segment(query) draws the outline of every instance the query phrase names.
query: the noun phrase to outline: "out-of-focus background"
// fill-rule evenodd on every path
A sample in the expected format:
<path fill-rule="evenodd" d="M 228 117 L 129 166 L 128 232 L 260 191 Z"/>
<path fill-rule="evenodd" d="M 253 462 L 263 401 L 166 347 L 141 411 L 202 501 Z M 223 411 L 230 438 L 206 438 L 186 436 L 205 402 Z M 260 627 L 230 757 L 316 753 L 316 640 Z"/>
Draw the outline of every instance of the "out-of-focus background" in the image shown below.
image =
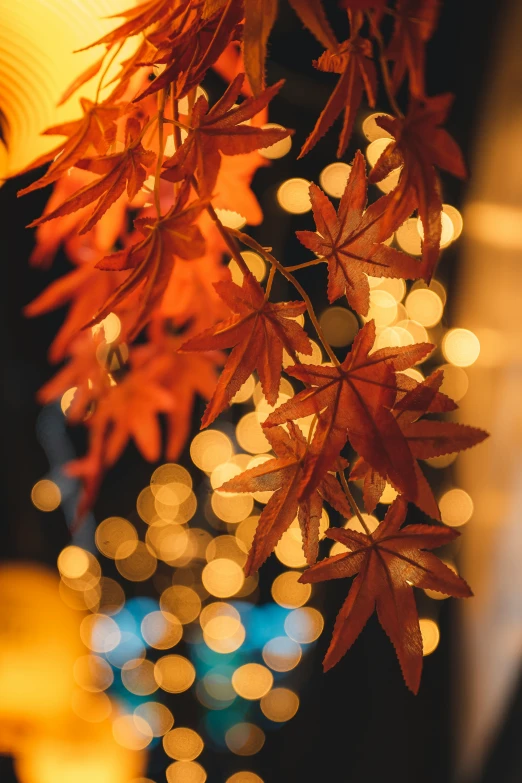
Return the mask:
<path fill-rule="evenodd" d="M 336 581 L 301 598 L 278 575 L 300 565 L 291 552 L 269 560 L 258 581 L 232 598 L 213 590 L 211 570 L 200 587 L 200 550 L 223 535 L 248 543 L 250 509 L 239 523 L 209 507 L 212 489 L 187 446 L 179 464 L 188 471 L 197 508 L 190 522 L 201 538 L 194 563 L 176 569 L 160 567 L 146 580 L 114 562 L 113 542 L 130 534 L 120 521 L 95 539 L 95 525 L 114 516 L 126 520 L 143 538 L 145 494 L 138 514 L 135 502 L 158 466 L 146 464 L 132 446 L 107 477 L 94 511 L 72 541 L 69 529 L 78 488 L 61 474 L 60 466 L 85 448 L 83 432 L 67 428 L 60 406 L 38 407 L 35 392 L 52 374 L 45 355 L 64 313 L 26 321 L 21 308 L 70 266 L 62 254 L 49 271 L 28 267 L 34 236 L 23 227 L 41 212 L 49 194 L 39 191 L 17 202 L 16 190 L 32 181 L 29 175 L 6 183 L 0 191 L 4 274 L 2 318 L 4 492 L 0 580 L 0 735 L 0 779 L 6 783 L 83 783 L 77 768 L 63 761 L 82 733 L 74 725 L 60 729 L 59 741 L 40 730 L 15 773 L 12 753 L 24 740 L 22 726 L 62 720 L 60 700 L 76 699 L 75 716 L 92 716 L 79 755 L 99 754 L 101 768 L 86 766 L 86 781 L 120 781 L 106 771 L 128 765 L 128 779 L 143 776 L 160 783 L 169 764 L 190 764 L 170 769 L 168 781 L 201 782 L 200 763 L 211 782 L 224 780 L 245 769 L 252 774 L 233 783 L 327 780 L 360 783 L 385 779 L 430 783 L 518 783 L 522 778 L 522 687 L 520 680 L 522 644 L 522 523 L 519 512 L 522 487 L 522 366 L 522 157 L 520 141 L 522 130 L 522 7 L 516 2 L 451 3 L 442 6 L 439 27 L 428 47 L 428 94 L 451 91 L 457 96 L 447 126 L 464 151 L 471 177 L 465 184 L 444 177 L 444 201 L 462 212 L 465 232 L 444 250 L 436 277 L 448 296 L 442 319 L 429 333 L 441 343 L 448 329 L 470 330 L 480 341 L 480 355 L 469 365 L 466 340 L 436 356 L 438 363 L 462 368 L 455 373 L 463 420 L 492 432 L 489 442 L 453 462 L 426 468 L 439 497 L 455 488 L 452 521 L 464 534 L 451 555 L 477 596 L 462 603 L 419 596 L 420 614 L 431 623 L 433 652 L 425 658 L 421 691 L 416 698 L 405 689 L 391 646 L 374 619 L 342 662 L 325 677 L 319 666 L 347 585 Z M 292 151 L 269 167 L 258 170 L 253 186 L 265 213 L 265 222 L 251 233 L 287 262 L 302 255 L 293 231 L 311 227 L 310 214 L 289 214 L 277 200 L 278 185 L 294 176 L 314 181 L 333 160 L 334 130 L 304 160 L 296 161 L 298 149 L 328 97 L 331 79 L 310 66 L 321 49 L 284 4 L 271 41 L 267 81 L 287 78 L 287 85 L 272 104 L 270 120 L 296 129 Z M 246 641 L 227 653 L 209 631 L 203 642 L 197 602 L 207 593 L 233 607 L 222 615 L 244 630 Z M 252 660 L 271 672 L 280 701 L 243 699 L 240 667 Z M 168 650 L 161 636 L 177 635 L 179 623 L 157 630 L 158 596 L 172 585 L 174 606 L 185 613 L 183 638 Z M 222 416 L 219 426 L 236 451 L 251 451 L 236 427 L 253 408 L 247 399 Z M 94 605 L 100 637 L 115 634 L 114 646 L 83 649 L 88 621 L 75 648 L 76 626 Z M 51 577 L 13 567 L 19 560 L 56 569 L 59 555 L 62 605 Z M 116 734 L 105 729 L 106 692 L 122 714 Z M 173 734 L 166 754 L 160 735 L 173 714 L 175 727 L 190 728 L 194 734 Z M 362 112 L 346 162 L 358 146 L 366 150 Z M 211 98 L 218 94 L 220 81 L 211 74 L 205 84 Z M 125 668 L 127 660 L 139 661 L 145 650 L 154 674 L 143 664 Z M 77 688 L 83 685 L 94 701 L 80 704 Z M 196 435 L 203 403 L 195 413 L 189 445 Z M 90 553 L 84 567 L 72 545 Z M 315 296 L 318 313 L 327 309 L 326 297 Z M 60 677 L 66 667 L 74 669 L 74 683 Z M 260 668 L 257 699 L 266 686 Z M 99 595 L 99 562 L 103 576 L 103 595 Z M 53 499 L 53 485 L 59 488 L 61 503 Z M 171 653 L 181 658 L 157 665 Z M 277 295 L 290 294 L 279 281 Z M 78 592 L 78 573 L 87 581 Z M 244 681 L 256 684 L 255 670 Z M 132 732 L 125 721 L 135 715 Z"/>

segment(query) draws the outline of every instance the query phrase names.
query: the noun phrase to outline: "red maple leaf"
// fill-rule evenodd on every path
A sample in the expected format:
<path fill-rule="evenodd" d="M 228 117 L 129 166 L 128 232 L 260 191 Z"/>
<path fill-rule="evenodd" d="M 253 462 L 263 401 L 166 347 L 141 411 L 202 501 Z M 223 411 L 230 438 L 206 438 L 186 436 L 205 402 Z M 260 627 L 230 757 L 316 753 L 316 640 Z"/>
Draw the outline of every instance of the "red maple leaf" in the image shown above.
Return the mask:
<path fill-rule="evenodd" d="M 308 355 L 313 351 L 310 340 L 302 328 L 293 319 L 307 310 L 304 302 L 290 302 L 272 303 L 268 301 L 262 288 L 251 274 L 245 274 L 241 287 L 230 281 L 221 281 L 215 284 L 215 288 L 234 315 L 186 342 L 181 348 L 186 351 L 203 351 L 233 347 L 221 375 L 215 392 L 206 410 L 201 423 L 202 428 L 208 426 L 227 405 L 252 372 L 257 369 L 264 394 L 270 404 L 276 404 L 280 382 L 283 349 L 295 356 L 296 352 Z"/>
<path fill-rule="evenodd" d="M 119 271 L 126 269 L 133 269 L 131 273 L 115 290 L 93 317 L 92 323 L 99 321 L 137 290 L 143 286 L 133 325 L 129 333 L 129 339 L 134 338 L 148 321 L 155 306 L 159 303 L 168 283 L 176 256 L 186 259 L 194 259 L 204 254 L 205 242 L 200 230 L 194 222 L 206 204 L 199 199 L 184 207 L 191 187 L 187 184 L 178 193 L 176 201 L 168 212 L 159 218 L 151 217 L 139 218 L 133 222 L 137 230 L 144 235 L 144 239 L 124 250 L 111 254 L 97 263 L 97 269 Z"/>
<path fill-rule="evenodd" d="M 146 0 L 144 2 L 113 15 L 109 18 L 123 17 L 125 21 L 117 27 L 85 48 L 89 48 L 104 43 L 111 45 L 119 41 L 124 41 L 131 37 L 144 32 L 154 24 L 154 32 L 162 29 L 180 17 L 186 9 L 187 1 L 176 3 L 174 8 L 171 0 Z"/>
<path fill-rule="evenodd" d="M 402 167 L 397 187 L 389 194 L 391 198 L 383 220 L 383 230 L 391 232 L 393 228 L 405 220 L 416 206 L 423 226 L 424 236 L 422 244 L 422 257 L 426 267 L 424 278 L 429 281 L 434 271 L 438 259 L 440 246 L 442 203 L 438 175 L 435 167 L 446 170 L 458 177 L 464 178 L 467 173 L 460 149 L 448 132 L 441 127 L 449 111 L 453 98 L 450 93 L 423 100 L 412 98 L 407 115 L 403 119 L 380 115 L 375 122 L 395 139 L 384 150 L 369 175 L 369 182 L 378 183 L 394 170 Z"/>
<path fill-rule="evenodd" d="M 175 182 L 190 178 L 196 171 L 200 195 L 209 196 L 214 188 L 220 167 L 221 155 L 234 155 L 246 153 L 269 146 L 291 134 L 291 130 L 277 129 L 264 129 L 243 124 L 264 108 L 281 88 L 283 80 L 265 90 L 254 98 L 247 98 L 238 106 L 233 107 L 239 95 L 245 74 L 239 74 L 229 86 L 220 100 L 209 111 L 209 104 L 205 96 L 200 96 L 193 107 L 190 121 L 191 126 L 186 139 L 173 156 L 164 163 L 162 178 Z"/>
<path fill-rule="evenodd" d="M 440 513 L 431 488 L 417 462 L 418 459 L 426 459 L 460 451 L 471 447 L 483 441 L 488 435 L 484 430 L 452 422 L 421 419 L 424 414 L 451 411 L 458 407 L 453 401 L 438 391 L 443 379 L 443 371 L 437 370 L 422 382 L 399 398 L 391 412 L 395 418 L 412 457 L 417 480 L 414 494 L 404 492 L 405 497 L 434 519 L 440 519 Z M 396 489 L 401 489 L 388 474 L 379 471 L 372 459 L 360 459 L 354 466 L 350 476 L 351 480 L 364 479 L 363 492 L 366 510 L 371 514 L 382 493 L 387 478 Z"/>
<path fill-rule="evenodd" d="M 422 265 L 415 259 L 384 244 L 383 240 L 392 234 L 383 235 L 382 229 L 384 216 L 390 201 L 390 195 L 383 196 L 365 210 L 367 199 L 367 181 L 363 155 L 358 150 L 337 213 L 331 202 L 316 184 L 310 185 L 310 195 L 317 232 L 299 231 L 295 233 L 302 244 L 328 262 L 328 298 L 331 303 L 346 293 L 349 306 L 361 314 L 368 315 L 370 289 L 367 276 L 414 279 L 422 276 Z"/>
<path fill-rule="evenodd" d="M 328 537 L 345 545 L 350 551 L 326 559 L 309 568 L 298 580 L 304 583 L 312 583 L 358 575 L 353 582 L 346 600 L 337 617 L 331 642 L 324 661 L 325 671 L 335 665 L 352 645 L 374 611 L 395 649 L 406 684 L 413 693 L 418 693 L 422 668 L 422 639 L 412 586 L 458 597 L 470 597 L 472 593 L 467 583 L 432 554 L 423 550 L 437 548 L 454 540 L 459 533 L 444 527 L 423 525 L 410 525 L 400 529 L 405 519 L 407 504 L 403 498 L 398 498 L 390 507 L 384 520 L 371 536 L 347 529 L 330 529 L 325 533 Z"/>
<path fill-rule="evenodd" d="M 335 52 L 326 50 L 314 64 L 319 70 L 341 74 L 339 80 L 326 105 L 301 150 L 299 157 L 303 156 L 313 148 L 317 142 L 326 132 L 340 114 L 344 112 L 343 123 L 336 156 L 341 157 L 348 146 L 355 118 L 364 93 L 366 93 L 369 105 L 373 107 L 376 101 L 377 81 L 375 66 L 372 60 L 372 45 L 370 41 L 357 35 L 359 30 L 355 30 L 351 38 L 339 45 Z"/>
<path fill-rule="evenodd" d="M 145 150 L 141 144 L 141 125 L 137 119 L 132 117 L 127 120 L 125 135 L 125 149 L 121 152 L 94 158 L 86 158 L 75 162 L 77 167 L 102 175 L 101 177 L 83 187 L 63 202 L 60 206 L 29 224 L 29 227 L 37 226 L 49 221 L 72 213 L 96 201 L 96 207 L 88 219 L 79 230 L 80 234 L 88 232 L 126 189 L 129 202 L 137 195 L 147 176 L 147 167 L 151 166 L 155 159 L 155 153 L 149 150 Z"/>
<path fill-rule="evenodd" d="M 395 93 L 400 86 L 406 74 L 409 73 L 409 85 L 410 93 L 420 98 L 424 97 L 425 48 L 435 29 L 440 5 L 439 0 L 399 0 L 393 12 L 395 23 L 392 37 L 388 46 L 386 54 L 387 58 L 394 61 L 392 73 L 392 88 Z"/>
<path fill-rule="evenodd" d="M 302 381 L 309 387 L 276 409 L 265 421 L 264 426 L 268 427 L 315 414 L 320 414 L 312 442 L 312 456 L 302 479 L 301 494 L 305 498 L 315 489 L 327 471 L 334 469 L 339 454 L 348 440 L 356 452 L 367 459 L 383 475 L 393 476 L 394 484 L 410 496 L 415 494 L 417 481 L 414 462 L 407 443 L 390 409 L 394 404 L 398 389 L 396 371 L 407 369 L 425 357 L 433 348 L 432 344 L 423 343 L 400 348 L 385 348 L 371 353 L 375 339 L 375 324 L 370 320 L 358 333 L 346 358 L 340 366 L 308 365 L 288 367 L 286 373 Z"/>
<path fill-rule="evenodd" d="M 44 131 L 44 135 L 59 135 L 68 137 L 56 147 L 31 163 L 21 174 L 32 169 L 53 161 L 44 175 L 32 184 L 18 192 L 18 196 L 24 195 L 32 191 L 46 186 L 56 181 L 63 175 L 91 150 L 99 154 L 104 154 L 116 137 L 116 122 L 121 112 L 121 107 L 104 104 L 96 104 L 85 98 L 81 98 L 80 102 L 84 113 L 80 119 L 51 127 Z"/>
<path fill-rule="evenodd" d="M 324 499 L 345 517 L 351 516 L 351 511 L 345 496 L 335 476 L 327 473 L 312 494 L 305 500 L 300 500 L 300 486 L 309 453 L 307 442 L 297 424 L 288 422 L 288 433 L 281 426 L 267 430 L 266 435 L 277 457 L 232 478 L 221 487 L 219 491 L 244 492 L 273 491 L 272 496 L 261 513 L 245 569 L 247 575 L 257 571 L 270 554 L 283 534 L 290 526 L 297 516 L 301 529 L 304 553 L 309 564 L 316 562 L 318 552 L 320 520 Z"/>

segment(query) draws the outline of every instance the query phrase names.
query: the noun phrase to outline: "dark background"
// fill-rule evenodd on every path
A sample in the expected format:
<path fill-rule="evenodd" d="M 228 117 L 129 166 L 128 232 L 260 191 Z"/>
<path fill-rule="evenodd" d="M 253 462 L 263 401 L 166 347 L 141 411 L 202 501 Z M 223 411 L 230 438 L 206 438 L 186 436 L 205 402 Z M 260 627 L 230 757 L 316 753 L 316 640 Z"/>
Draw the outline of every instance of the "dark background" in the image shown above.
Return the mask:
<path fill-rule="evenodd" d="M 308 663 L 307 678 L 300 690 L 301 705 L 296 717 L 281 730 L 270 734 L 262 751 L 247 765 L 229 755 L 201 758 L 211 782 L 224 780 L 234 769 L 253 768 L 267 782 L 328 780 L 343 783 L 376 783 L 382 780 L 410 783 L 446 783 L 452 780 L 455 692 L 452 650 L 458 642 L 451 601 L 438 602 L 441 642 L 436 653 L 426 659 L 420 694 L 415 698 L 405 688 L 393 650 L 376 621 L 372 619 L 347 657 L 325 677 L 319 667 L 329 639 L 325 631 Z M 32 232 L 23 227 L 42 211 L 48 193 L 36 192 L 17 202 L 16 190 L 33 179 L 29 177 L 5 184 L 0 193 L 2 224 L 0 239 L 4 271 L 1 339 L 4 373 L 2 423 L 5 492 L 1 558 L 38 560 L 54 565 L 58 552 L 70 539 L 62 510 L 43 515 L 30 502 L 31 486 L 49 472 L 49 462 L 35 429 L 40 406 L 35 402 L 36 391 L 52 374 L 45 354 L 64 313 L 57 312 L 36 320 L 25 320 L 20 311 L 44 286 L 68 269 L 66 258 L 59 257 L 50 271 L 30 269 L 27 261 L 33 245 Z M 322 51 L 284 3 L 271 42 L 267 79 L 270 84 L 283 76 L 288 82 L 271 108 L 271 119 L 296 129 L 292 153 L 257 174 L 253 185 L 265 212 L 264 226 L 251 232 L 288 264 L 298 246 L 292 232 L 311 227 L 309 215 L 292 217 L 279 209 L 274 199 L 278 183 L 292 175 L 316 180 L 321 169 L 333 160 L 338 124 L 303 161 L 296 161 L 297 152 L 327 99 L 335 77 L 315 71 L 309 63 Z M 479 12 L 476 3 L 447 0 L 442 10 L 439 27 L 428 48 L 428 94 L 452 91 L 457 97 L 447 126 L 470 160 L 480 109 L 480 97 L 488 79 L 488 64 L 495 42 L 495 29 L 505 4 L 494 0 L 483 0 Z M 126 514 L 135 501 L 135 488 L 146 485 L 151 469 L 130 446 L 121 462 L 106 479 L 95 512 L 99 520 L 110 514 Z M 518 780 L 511 755 L 514 739 L 509 732 L 518 712 L 515 703 L 512 719 L 488 763 L 480 783 Z M 458 262 L 458 244 L 445 252 L 438 276 L 448 287 L 450 308 Z M 323 608 L 327 628 L 331 628 L 346 589 L 342 583 L 329 583 Z M 448 178 L 444 180 L 444 199 L 460 208 L 466 186 Z M 71 432 L 71 447 L 80 452 L 86 447 L 83 432 Z M 0 780 L 11 783 L 10 760 L 0 758 Z M 339 38 L 343 37 L 344 19 L 333 10 L 331 17 Z M 364 139 L 356 136 L 346 155 L 347 162 Z M 210 97 L 220 86 L 216 77 L 208 78 Z M 275 294 L 285 296 L 285 280 Z M 377 108 L 388 109 L 384 95 Z M 327 301 L 315 300 L 319 310 Z"/>

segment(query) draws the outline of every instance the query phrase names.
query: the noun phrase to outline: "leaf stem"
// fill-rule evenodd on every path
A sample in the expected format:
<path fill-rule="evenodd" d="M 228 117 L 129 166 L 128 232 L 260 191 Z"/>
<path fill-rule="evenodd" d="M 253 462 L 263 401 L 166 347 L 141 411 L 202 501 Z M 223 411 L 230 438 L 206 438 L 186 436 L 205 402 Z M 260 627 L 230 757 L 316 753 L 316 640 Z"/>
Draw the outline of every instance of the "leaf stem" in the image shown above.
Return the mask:
<path fill-rule="evenodd" d="M 155 176 L 154 191 L 154 201 L 158 218 L 161 218 L 160 189 L 160 177 L 163 160 L 164 135 L 163 133 L 164 115 L 166 99 L 166 91 L 161 89 L 158 100 L 158 151 Z"/>
<path fill-rule="evenodd" d="M 288 266 L 284 267 L 287 272 L 292 272 L 317 265 L 321 263 L 326 263 L 323 257 L 316 259 L 296 265 L 292 266 Z"/>
<path fill-rule="evenodd" d="M 103 84 L 103 82 L 110 68 L 124 45 L 125 41 L 122 41 L 118 47 L 117 47 L 112 55 L 109 59 L 102 73 L 98 84 L 94 102 L 97 105 Z"/>
<path fill-rule="evenodd" d="M 339 467 L 338 471 L 339 473 L 340 481 L 349 503 L 354 513 L 357 517 L 366 535 L 371 539 L 372 535 L 352 494 L 345 476 L 344 470 Z"/>
<path fill-rule="evenodd" d="M 292 274 L 273 256 L 264 248 L 249 236 L 237 230 L 230 229 L 230 233 L 252 249 L 259 253 L 273 266 L 294 286 L 301 296 L 306 305 L 307 311 L 320 341 L 324 349 L 335 366 L 340 368 L 340 364 L 325 337 L 316 315 L 310 298 L 302 286 Z"/>
<path fill-rule="evenodd" d="M 397 117 L 402 119 L 404 116 L 394 96 L 391 83 L 391 79 L 385 54 L 385 48 L 383 39 L 379 28 L 374 24 L 370 14 L 368 12 L 368 17 L 371 33 L 377 42 L 379 50 L 379 62 L 383 78 L 383 82 L 389 103 Z"/>

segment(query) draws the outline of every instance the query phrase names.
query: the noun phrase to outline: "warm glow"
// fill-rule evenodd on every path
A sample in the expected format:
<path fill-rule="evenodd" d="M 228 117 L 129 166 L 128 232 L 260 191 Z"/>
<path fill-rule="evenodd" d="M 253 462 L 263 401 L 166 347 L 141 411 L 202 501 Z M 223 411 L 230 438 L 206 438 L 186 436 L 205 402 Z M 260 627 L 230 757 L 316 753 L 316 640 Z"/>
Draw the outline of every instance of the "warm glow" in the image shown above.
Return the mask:
<path fill-rule="evenodd" d="M 445 336 L 442 343 L 442 351 L 447 361 L 458 367 L 467 367 L 471 365 L 478 359 L 480 352 L 480 343 L 476 335 L 469 330 L 461 328 L 455 328 L 448 331 Z"/>
<path fill-rule="evenodd" d="M 297 608 L 305 604 L 309 599 L 311 594 L 312 588 L 310 584 L 303 584 L 298 581 L 300 572 L 290 571 L 281 574 L 274 580 L 271 590 L 274 601 L 285 608 Z"/>
<path fill-rule="evenodd" d="M 439 506 L 442 521 L 450 527 L 458 527 L 467 523 L 473 515 L 474 507 L 471 497 L 463 489 L 455 488 L 444 493 L 439 501 Z"/>
<path fill-rule="evenodd" d="M 377 119 L 381 117 L 389 117 L 391 120 L 391 116 L 385 113 L 372 113 L 364 119 L 362 126 L 363 133 L 370 143 L 376 140 L 376 139 L 389 138 L 388 132 L 375 123 Z"/>
<path fill-rule="evenodd" d="M 279 187 L 277 193 L 277 199 L 281 207 L 286 211 L 293 214 L 303 214 L 311 210 L 311 202 L 309 194 L 309 188 L 310 184 L 307 180 L 300 178 L 291 178 L 282 183 Z"/>
<path fill-rule="evenodd" d="M 121 633 L 119 627 L 113 619 L 103 614 L 94 614 L 85 616 L 80 625 L 80 636 L 84 644 L 91 650 L 98 653 L 107 653 L 116 648 L 119 644 L 121 640 Z"/>
<path fill-rule="evenodd" d="M 141 633 L 146 643 L 150 646 L 156 649 L 169 649 L 173 647 L 181 640 L 183 632 L 182 624 L 177 617 L 170 613 L 163 611 L 156 611 L 148 613 L 143 619 L 141 625 Z"/>
<path fill-rule="evenodd" d="M 153 473 L 150 480 L 150 485 L 152 493 L 156 498 L 162 495 L 164 487 L 169 487 L 173 485 L 175 489 L 173 490 L 174 496 L 170 503 L 182 503 L 188 497 L 192 488 L 192 479 L 189 472 L 183 467 L 175 463 L 165 463 L 157 468 Z M 164 497 L 161 501 L 167 504 L 169 503 L 168 497 Z M 180 487 L 188 488 L 184 491 Z"/>
<path fill-rule="evenodd" d="M 367 533 L 357 516 L 352 516 L 344 525 L 345 528 L 350 529 L 356 531 L 360 533 Z M 366 513 L 362 513 L 361 515 L 365 523 L 370 532 L 372 532 L 377 528 L 379 524 L 379 520 L 374 515 L 370 515 Z"/>
<path fill-rule="evenodd" d="M 95 530 L 95 545 L 102 554 L 111 559 L 115 559 L 117 555 L 121 558 L 132 554 L 136 549 L 138 540 L 138 536 L 135 526 L 125 519 L 120 517 L 109 517 L 102 521 Z"/>
<path fill-rule="evenodd" d="M 263 280 L 266 274 L 266 264 L 263 258 L 258 254 L 252 251 L 242 251 L 241 255 L 253 276 L 260 282 Z M 231 275 L 232 281 L 238 285 L 242 285 L 243 279 L 243 273 L 240 268 L 235 259 L 231 259 L 228 265 Z M 236 401 L 234 397 L 233 401 Z"/>
<path fill-rule="evenodd" d="M 409 319 L 402 320 L 399 320 L 394 326 L 394 328 L 403 328 L 412 336 L 414 343 L 429 342 L 428 335 L 426 328 L 416 321 Z"/>
<path fill-rule="evenodd" d="M 73 675 L 76 683 L 86 691 L 95 692 L 103 691 L 110 687 L 114 680 L 114 676 L 111 666 L 102 658 L 96 655 L 84 655 L 77 658 L 74 664 L 73 671 Z"/>
<path fill-rule="evenodd" d="M 384 490 L 379 501 L 381 503 L 386 505 L 390 504 L 394 501 L 397 496 L 398 492 L 387 482 L 385 486 Z"/>
<path fill-rule="evenodd" d="M 299 698 L 296 693 L 286 688 L 275 688 L 268 693 L 261 699 L 260 706 L 263 713 L 269 720 L 276 722 L 284 722 L 290 720 L 297 713 L 299 706 Z"/>
<path fill-rule="evenodd" d="M 401 249 L 408 254 L 415 256 L 420 256 L 422 253 L 422 245 L 420 236 L 417 225 L 417 218 L 409 218 L 398 228 L 395 234 L 396 241 Z"/>
<path fill-rule="evenodd" d="M 346 186 L 351 170 L 351 166 L 342 162 L 335 162 L 325 167 L 321 172 L 319 176 L 319 182 L 322 189 L 330 196 L 337 198 L 341 198 L 345 190 Z"/>
<path fill-rule="evenodd" d="M 33 487 L 31 491 L 31 498 L 33 505 L 41 511 L 48 512 L 55 510 L 61 504 L 61 493 L 57 484 L 49 479 L 44 479 L 37 482 Z"/>
<path fill-rule="evenodd" d="M 71 707 L 75 715 L 85 721 L 92 723 L 100 723 L 108 719 L 112 711 L 112 704 L 107 694 L 101 692 L 95 693 L 86 691 L 78 687 L 73 693 L 71 699 Z"/>
<path fill-rule="evenodd" d="M 252 395 L 254 391 L 255 387 L 255 380 L 253 375 L 250 375 L 248 378 L 231 400 L 232 403 L 236 404 L 240 404 L 246 402 Z M 257 255 L 256 253 L 251 255 Z"/>
<path fill-rule="evenodd" d="M 207 776 L 205 770 L 198 762 L 192 761 L 176 761 L 167 767 L 166 774 L 167 783 L 205 783 Z"/>
<path fill-rule="evenodd" d="M 263 648 L 262 654 L 264 662 L 273 670 L 279 672 L 284 672 L 289 671 L 296 667 L 301 660 L 302 654 L 300 645 L 292 639 L 286 636 L 276 637 L 268 641 Z"/>
<path fill-rule="evenodd" d="M 434 652 L 438 645 L 440 638 L 440 633 L 438 625 L 433 619 L 427 618 L 419 618 L 419 624 L 422 638 L 423 650 L 423 655 L 426 656 Z"/>
<path fill-rule="evenodd" d="M 308 565 L 303 551 L 302 538 L 301 532 L 299 527 L 290 527 L 281 537 L 276 546 L 274 551 L 277 558 L 286 566 L 292 568 L 302 568 Z"/>
<path fill-rule="evenodd" d="M 368 146 L 366 150 L 366 156 L 369 163 L 372 167 L 376 164 L 381 155 L 393 140 L 386 136 L 382 136 L 372 141 Z"/>
<path fill-rule="evenodd" d="M 228 228 L 239 230 L 245 226 L 247 221 L 245 217 L 239 213 L 225 208 L 216 208 L 216 214 L 223 225 Z"/>
<path fill-rule="evenodd" d="M 106 343 L 112 343 L 119 337 L 121 330 L 121 322 L 119 318 L 115 313 L 111 312 L 106 317 L 91 328 L 92 334 L 95 335 L 103 333 L 103 337 Z"/>
<path fill-rule="evenodd" d="M 215 515 L 220 519 L 229 524 L 237 524 L 247 517 L 252 511 L 254 503 L 254 498 L 250 495 L 246 494 L 242 495 L 227 495 L 216 492 L 211 495 L 211 507 Z"/>
<path fill-rule="evenodd" d="M 374 319 L 377 327 L 383 327 L 391 325 L 395 320 L 397 316 L 397 303 L 393 296 L 388 292 L 380 289 L 374 289 L 370 291 L 370 308 L 368 313 L 364 320 Z"/>
<path fill-rule="evenodd" d="M 217 559 L 223 558 L 232 560 L 242 567 L 243 567 L 246 561 L 246 555 L 242 547 L 240 547 L 235 536 L 229 535 L 222 535 L 216 537 L 210 541 L 206 549 L 205 555 L 207 562 Z"/>
<path fill-rule="evenodd" d="M 89 554 L 86 550 L 76 546 L 67 546 L 59 554 L 57 562 L 58 569 L 61 575 L 70 579 L 80 579 L 88 572 L 90 563 Z"/>
<path fill-rule="evenodd" d="M 153 694 L 158 688 L 158 684 L 156 681 L 154 671 L 154 664 L 150 661 L 139 658 L 128 661 L 123 665 L 121 672 L 122 683 L 128 691 L 136 695 L 143 696 Z"/>
<path fill-rule="evenodd" d="M 257 700 L 262 698 L 271 688 L 273 684 L 273 676 L 269 669 L 260 664 L 254 663 L 247 663 L 235 670 L 232 676 L 232 685 L 237 694 L 243 698 L 249 700 Z"/>
<path fill-rule="evenodd" d="M 450 364 L 444 364 L 439 369 L 443 371 L 444 375 L 442 383 L 439 390 L 453 399 L 453 400 L 458 401 L 463 398 L 468 390 L 469 385 L 469 381 L 467 373 L 463 368 Z"/>
<path fill-rule="evenodd" d="M 238 443 L 244 450 L 253 454 L 264 453 L 271 450 L 271 446 L 265 435 L 261 426 L 257 412 L 253 411 L 244 415 L 237 424 L 236 431 L 236 436 Z"/>
<path fill-rule="evenodd" d="M 145 721 L 150 727 L 154 737 L 160 737 L 167 733 L 172 727 L 174 723 L 174 718 L 171 712 L 166 706 L 159 702 L 150 701 L 140 704 L 134 711 L 134 715 Z"/>
<path fill-rule="evenodd" d="M 234 596 L 241 588 L 244 582 L 244 574 L 241 566 L 237 563 L 227 558 L 218 558 L 208 563 L 204 568 L 201 575 L 203 585 L 210 594 L 220 598 Z"/>
<path fill-rule="evenodd" d="M 324 621 L 320 612 L 316 609 L 309 607 L 304 607 L 293 610 L 285 620 L 285 631 L 290 638 L 301 644 L 307 644 L 316 640 L 320 635 L 324 626 Z"/>
<path fill-rule="evenodd" d="M 443 314 L 443 303 L 440 298 L 433 290 L 419 288 L 410 292 L 407 297 L 405 303 L 408 317 L 426 327 L 433 327 L 439 322 Z"/>
<path fill-rule="evenodd" d="M 292 144 L 291 135 L 284 138 L 267 147 L 258 149 L 258 152 L 265 158 L 272 160 L 281 158 L 290 151 Z M 261 126 L 264 129 L 274 129 L 285 130 L 284 127 L 276 123 L 267 123 Z"/>
<path fill-rule="evenodd" d="M 358 330 L 358 324 L 357 319 L 353 313 L 345 308 L 338 306 L 334 306 L 326 309 L 321 315 L 319 319 L 320 324 L 327 342 L 334 347 L 342 347 L 347 345 L 352 342 Z"/>
<path fill-rule="evenodd" d="M 139 717 L 134 715 L 121 715 L 115 719 L 112 726 L 114 737 L 117 743 L 131 750 L 140 750 L 146 748 L 150 743 L 152 739 L 152 732 L 150 727 L 146 721 Z"/>
<path fill-rule="evenodd" d="M 225 739 L 227 746 L 231 752 L 241 756 L 248 756 L 253 755 L 259 752 L 263 746 L 265 741 L 265 734 L 260 728 L 253 724 L 244 722 L 236 724 L 226 732 Z"/>
<path fill-rule="evenodd" d="M 178 655 L 166 655 L 159 659 L 154 666 L 154 676 L 159 687 L 165 691 L 171 693 L 180 693 L 189 689 L 195 680 L 196 674 L 193 664 L 185 657 Z"/>
<path fill-rule="evenodd" d="M 171 730 L 163 737 L 163 746 L 166 754 L 172 758 L 181 761 L 192 761 L 200 755 L 203 749 L 204 745 L 203 741 L 198 733 L 190 728 L 179 727 Z"/>
<path fill-rule="evenodd" d="M 240 771 L 227 778 L 226 783 L 264 783 L 263 779 L 256 774 L 249 771 Z"/>
<path fill-rule="evenodd" d="M 460 236 L 462 232 L 463 228 L 463 219 L 461 214 L 454 206 L 447 204 L 443 204 L 443 213 L 449 217 L 453 225 L 453 241 L 457 240 Z"/>
<path fill-rule="evenodd" d="M 450 216 L 444 211 L 441 214 L 441 232 L 440 247 L 443 248 L 449 245 L 454 239 L 454 224 Z M 424 240 L 424 231 L 422 222 L 419 217 L 417 220 L 417 229 L 420 237 Z"/>
<path fill-rule="evenodd" d="M 406 282 L 400 278 L 372 277 L 368 277 L 371 288 L 387 291 L 394 299 L 398 303 L 402 301 L 406 292 Z"/>
<path fill-rule="evenodd" d="M 161 595 L 160 600 L 160 606 L 161 610 L 177 617 L 182 624 L 186 624 L 195 620 L 198 616 L 201 610 L 201 601 L 196 591 L 189 587 L 184 585 L 174 585 L 165 589 Z"/>
<path fill-rule="evenodd" d="M 190 456 L 195 465 L 206 473 L 210 473 L 221 464 L 227 462 L 233 454 L 233 448 L 230 439 L 223 433 L 217 430 L 210 429 L 199 433 L 195 437 L 192 441 L 190 448 Z"/>
<path fill-rule="evenodd" d="M 153 575 L 157 567 L 157 559 L 150 551 L 144 542 L 137 542 L 135 550 L 128 556 L 120 557 L 120 548 L 116 555 L 116 566 L 119 572 L 122 576 L 130 581 L 144 581 Z"/>

